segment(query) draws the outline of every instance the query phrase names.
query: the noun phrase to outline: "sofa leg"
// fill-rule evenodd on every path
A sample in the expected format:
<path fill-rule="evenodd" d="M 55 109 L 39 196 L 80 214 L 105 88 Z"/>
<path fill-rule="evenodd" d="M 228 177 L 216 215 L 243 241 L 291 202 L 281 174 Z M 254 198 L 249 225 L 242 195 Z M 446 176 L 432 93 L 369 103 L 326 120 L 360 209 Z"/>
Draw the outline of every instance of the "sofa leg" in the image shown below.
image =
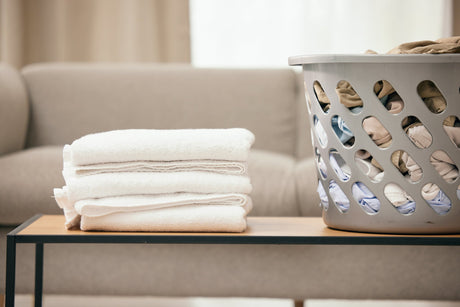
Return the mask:
<path fill-rule="evenodd" d="M 0 307 L 3 307 L 4 305 L 4 294 L 0 294 Z"/>
<path fill-rule="evenodd" d="M 294 307 L 304 307 L 304 301 L 302 300 L 294 300 Z"/>

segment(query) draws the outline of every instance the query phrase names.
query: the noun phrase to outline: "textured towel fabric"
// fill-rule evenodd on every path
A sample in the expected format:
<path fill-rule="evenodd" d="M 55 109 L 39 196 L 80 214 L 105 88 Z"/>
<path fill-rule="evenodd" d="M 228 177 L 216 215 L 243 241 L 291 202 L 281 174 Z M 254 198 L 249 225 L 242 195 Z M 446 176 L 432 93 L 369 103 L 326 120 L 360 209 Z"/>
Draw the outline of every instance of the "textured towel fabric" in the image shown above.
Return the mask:
<path fill-rule="evenodd" d="M 247 162 L 250 148 L 254 141 L 254 135 L 246 129 L 235 128 L 231 129 L 142 130 L 119 130 L 87 135 L 64 147 L 64 165 L 63 174 L 66 184 L 63 188 L 54 190 L 55 198 L 58 204 L 64 211 L 67 228 L 78 227 L 84 230 L 154 231 L 242 231 L 246 226 L 246 215 L 252 208 L 252 201 L 248 195 L 252 190 L 247 168 Z"/>
<path fill-rule="evenodd" d="M 157 194 L 174 193 L 179 192 L 202 193 L 236 193 L 249 194 L 252 189 L 250 178 L 246 176 L 226 175 L 208 172 L 175 172 L 163 173 L 141 172 L 114 173 L 106 173 L 89 176 L 75 177 L 66 178 L 66 184 L 65 191 L 69 200 L 73 202 L 84 199 L 88 199 L 128 195 Z"/>
<path fill-rule="evenodd" d="M 63 157 L 74 165 L 84 165 L 101 163 L 135 161 L 169 161 L 192 160 L 214 160 L 247 161 L 249 150 L 254 141 L 254 135 L 248 130 L 241 128 L 233 128 L 231 129 L 188 129 L 168 130 L 140 129 L 118 130 L 86 135 L 74 141 L 67 150 L 68 157 Z"/>
<path fill-rule="evenodd" d="M 222 174 L 239 175 L 247 175 L 247 162 L 218 160 L 185 160 L 183 161 L 137 161 L 121 162 L 103 163 L 78 166 L 73 166 L 68 163 L 64 163 L 64 174 L 84 176 L 105 173 L 128 172 L 161 172 L 159 173 L 170 172 L 197 171 L 213 172 Z"/>
<path fill-rule="evenodd" d="M 188 205 L 216 205 L 239 206 L 243 208 L 248 212 L 252 209 L 252 202 L 250 196 L 243 194 L 205 194 L 183 193 L 174 193 L 170 194 L 150 195 L 140 195 L 100 198 L 98 199 L 87 199 L 75 202 L 75 209 L 77 213 L 83 216 L 93 217 L 102 216 L 115 213 L 130 212 L 169 208 Z"/>
<path fill-rule="evenodd" d="M 243 232 L 246 228 L 246 219 L 247 211 L 242 206 L 210 205 L 190 205 L 170 208 L 132 212 L 115 213 L 97 217 L 81 216 L 81 230 L 88 230 L 115 231 L 142 231 L 161 232 L 166 231 L 189 232 Z"/>

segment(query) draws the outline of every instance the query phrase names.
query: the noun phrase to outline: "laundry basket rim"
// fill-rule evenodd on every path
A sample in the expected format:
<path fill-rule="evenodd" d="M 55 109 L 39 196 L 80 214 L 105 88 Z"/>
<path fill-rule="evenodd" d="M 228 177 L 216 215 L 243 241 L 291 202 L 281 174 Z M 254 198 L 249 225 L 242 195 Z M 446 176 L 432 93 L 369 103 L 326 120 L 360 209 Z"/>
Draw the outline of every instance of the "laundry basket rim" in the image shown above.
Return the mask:
<path fill-rule="evenodd" d="M 460 62 L 460 54 L 399 54 L 395 55 L 383 54 L 308 54 L 302 55 L 292 56 L 288 58 L 288 64 L 292 66 L 308 64 L 342 63 L 376 63 L 374 64 L 383 63 L 456 63 Z"/>

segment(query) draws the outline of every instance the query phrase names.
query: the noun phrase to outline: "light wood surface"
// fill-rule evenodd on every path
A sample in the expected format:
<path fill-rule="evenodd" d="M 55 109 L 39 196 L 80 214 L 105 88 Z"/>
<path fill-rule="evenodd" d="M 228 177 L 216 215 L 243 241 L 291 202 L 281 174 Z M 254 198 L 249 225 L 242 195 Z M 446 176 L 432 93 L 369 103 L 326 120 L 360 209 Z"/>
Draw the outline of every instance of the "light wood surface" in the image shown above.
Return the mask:
<path fill-rule="evenodd" d="M 82 235 L 86 236 L 97 235 L 139 235 L 146 235 L 191 236 L 195 235 L 206 236 L 234 236 L 267 237 L 353 237 L 422 237 L 421 235 L 399 235 L 377 234 L 353 232 L 335 230 L 327 227 L 323 222 L 322 218 L 316 217 L 248 217 L 248 227 L 246 231 L 242 233 L 205 233 L 163 232 L 154 233 L 150 232 L 102 232 L 74 230 L 66 230 L 64 226 L 64 216 L 60 215 L 43 215 L 27 227 L 19 232 L 18 235 Z M 423 237 L 434 237 L 460 238 L 460 234 L 454 235 L 423 235 Z"/>

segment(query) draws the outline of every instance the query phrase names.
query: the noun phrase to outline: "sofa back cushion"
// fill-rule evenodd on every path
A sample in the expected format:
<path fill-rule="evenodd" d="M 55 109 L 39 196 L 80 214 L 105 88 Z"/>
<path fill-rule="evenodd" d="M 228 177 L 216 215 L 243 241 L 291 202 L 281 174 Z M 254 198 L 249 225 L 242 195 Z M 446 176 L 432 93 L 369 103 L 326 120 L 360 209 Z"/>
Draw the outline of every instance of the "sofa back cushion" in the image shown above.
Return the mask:
<path fill-rule="evenodd" d="M 299 95 L 303 95 L 303 89 L 299 87 L 297 75 L 290 69 L 217 69 L 194 68 L 188 65 L 154 64 L 61 64 L 37 64 L 26 67 L 22 72 L 29 92 L 31 104 L 31 117 L 27 143 L 28 147 L 69 143 L 85 134 L 109 130 L 135 128 L 159 129 L 244 127 L 252 131 L 256 136 L 255 148 L 264 149 L 295 156 L 298 145 L 298 113 Z"/>
<path fill-rule="evenodd" d="M 26 90 L 19 73 L 15 69 L 4 63 L 0 63 L 0 155 L 17 151 L 23 149 L 25 142 L 28 122 L 29 108 Z"/>

